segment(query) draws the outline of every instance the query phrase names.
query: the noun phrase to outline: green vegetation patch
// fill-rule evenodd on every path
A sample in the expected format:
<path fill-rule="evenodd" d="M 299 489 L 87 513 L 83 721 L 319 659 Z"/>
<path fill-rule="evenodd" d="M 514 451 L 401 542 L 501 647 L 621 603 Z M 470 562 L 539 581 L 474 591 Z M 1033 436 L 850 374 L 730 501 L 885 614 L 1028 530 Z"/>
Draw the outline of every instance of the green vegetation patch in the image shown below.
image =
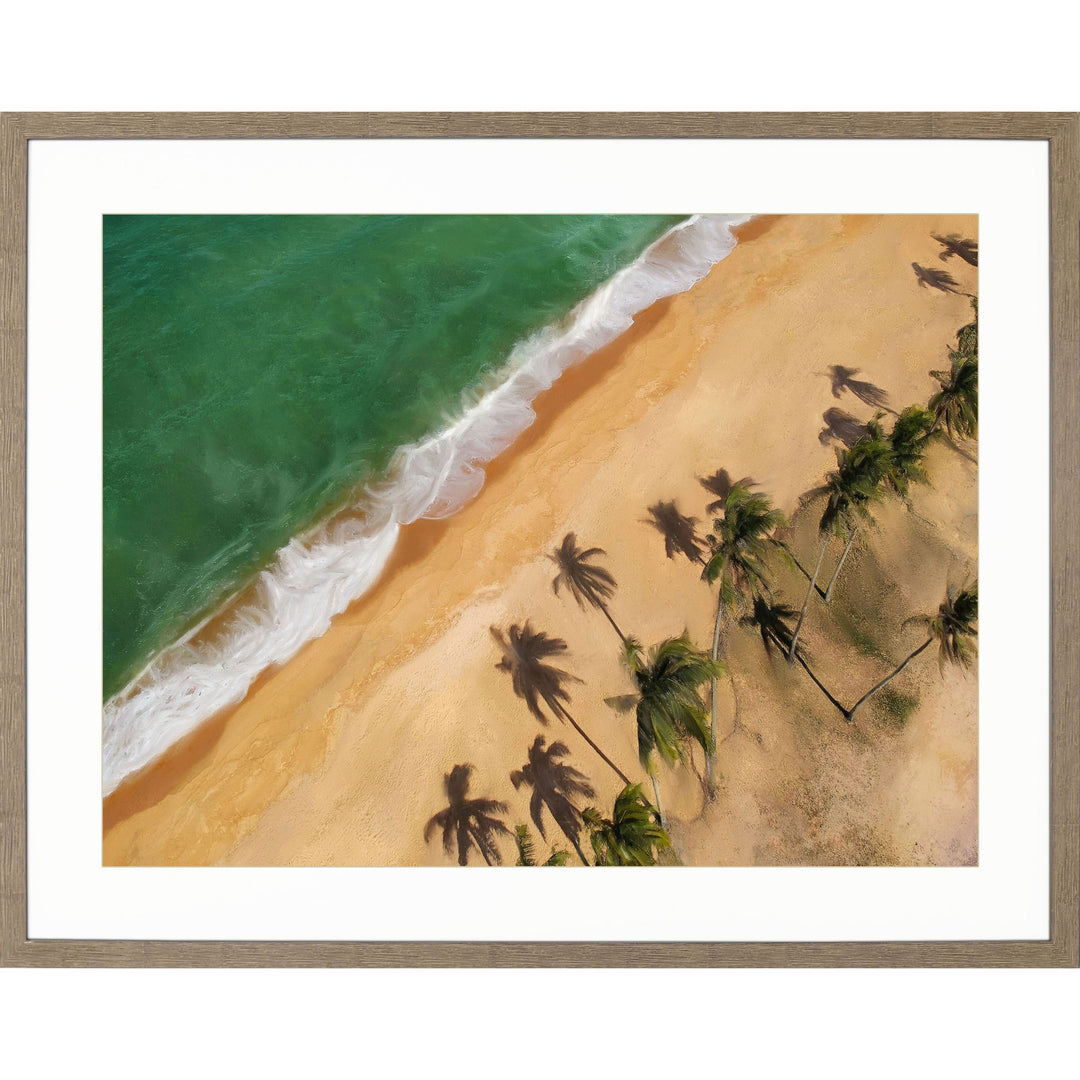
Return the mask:
<path fill-rule="evenodd" d="M 885 651 L 879 643 L 869 632 L 864 621 L 858 617 L 848 612 L 838 610 L 833 613 L 836 623 L 857 649 L 864 654 L 878 659 L 888 664 L 892 664 L 892 659 Z"/>
<path fill-rule="evenodd" d="M 873 714 L 879 726 L 886 729 L 899 730 L 903 728 L 918 706 L 919 700 L 917 695 L 908 695 L 890 686 L 886 686 L 874 697 Z"/>

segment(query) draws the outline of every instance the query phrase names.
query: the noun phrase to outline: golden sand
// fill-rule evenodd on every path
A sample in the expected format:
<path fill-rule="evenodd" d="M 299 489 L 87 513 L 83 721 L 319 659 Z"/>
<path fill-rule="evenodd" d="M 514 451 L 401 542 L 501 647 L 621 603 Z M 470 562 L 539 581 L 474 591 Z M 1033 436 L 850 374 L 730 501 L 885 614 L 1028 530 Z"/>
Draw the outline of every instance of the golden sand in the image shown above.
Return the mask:
<path fill-rule="evenodd" d="M 608 810 L 621 784 L 574 730 L 555 720 L 544 730 L 513 692 L 488 629 L 525 621 L 569 643 L 562 665 L 583 681 L 572 686 L 574 716 L 624 772 L 641 780 L 633 718 L 616 714 L 603 699 L 630 690 L 616 634 L 602 616 L 552 594 L 549 552 L 572 530 L 584 546 L 601 546 L 620 587 L 610 606 L 622 628 L 649 644 L 687 629 L 703 648 L 711 642 L 714 597 L 685 558 L 665 559 L 663 539 L 647 522 L 647 506 L 672 499 L 703 526 L 709 496 L 697 480 L 723 467 L 735 478 L 751 475 L 788 515 L 834 463 L 833 449 L 819 439 L 825 410 L 839 407 L 863 422 L 875 411 L 845 391 L 835 398 L 826 369 L 840 363 L 886 391 L 893 409 L 925 402 L 936 387 L 927 371 L 947 366 L 947 347 L 970 314 L 969 299 L 919 286 L 910 264 L 939 265 L 933 233 L 977 234 L 973 216 L 787 217 L 756 219 L 741 232 L 739 247 L 692 290 L 654 305 L 618 340 L 568 373 L 534 404 L 538 420 L 488 471 L 488 481 L 475 501 L 451 519 L 408 526 L 380 583 L 286 665 L 263 675 L 240 706 L 213 720 L 105 801 L 104 861 L 108 864 L 441 865 L 456 861 L 422 836 L 426 820 L 444 805 L 443 776 L 458 762 L 473 765 L 471 794 L 508 802 L 507 825 L 529 822 L 529 789 L 515 790 L 509 779 L 538 733 L 563 741 Z M 723 686 L 718 798 L 708 803 L 693 769 L 660 770 L 666 822 L 685 861 L 715 865 L 856 863 L 963 864 L 977 861 L 976 677 L 938 669 L 929 651 L 894 683 L 910 714 L 902 718 L 868 705 L 850 727 L 798 669 L 766 658 L 759 637 L 736 627 L 726 637 L 732 680 Z M 946 586 L 975 568 L 977 494 L 974 464 L 946 447 L 935 447 L 929 460 L 934 487 L 917 492 L 914 515 L 897 504 L 882 507 L 879 530 L 848 561 L 831 610 L 812 603 L 804 635 L 816 673 L 843 702 L 854 701 L 918 644 L 918 633 L 900 627 L 911 613 L 936 610 Z M 816 559 L 816 514 L 798 515 L 790 538 L 804 566 Z M 785 602 L 800 607 L 806 580 L 786 570 L 779 579 Z M 976 292 L 976 270 L 953 258 L 947 267 L 966 291 Z M 548 818 L 548 841 L 568 846 Z M 513 862 L 513 843 L 503 840 L 504 859 Z"/>

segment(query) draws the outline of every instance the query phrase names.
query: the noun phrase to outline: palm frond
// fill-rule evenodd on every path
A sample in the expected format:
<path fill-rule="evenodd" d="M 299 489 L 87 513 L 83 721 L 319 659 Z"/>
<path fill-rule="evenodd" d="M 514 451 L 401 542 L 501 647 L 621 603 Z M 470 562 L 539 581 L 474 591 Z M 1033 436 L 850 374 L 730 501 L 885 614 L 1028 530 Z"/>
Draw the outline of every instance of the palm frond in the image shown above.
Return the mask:
<path fill-rule="evenodd" d="M 605 818 L 592 806 L 583 811 L 583 819 L 590 832 L 590 840 L 598 866 L 638 865 L 656 865 L 658 853 L 672 846 L 670 838 L 659 822 L 659 814 L 642 794 L 640 783 L 626 786 L 616 799 L 611 819 Z"/>

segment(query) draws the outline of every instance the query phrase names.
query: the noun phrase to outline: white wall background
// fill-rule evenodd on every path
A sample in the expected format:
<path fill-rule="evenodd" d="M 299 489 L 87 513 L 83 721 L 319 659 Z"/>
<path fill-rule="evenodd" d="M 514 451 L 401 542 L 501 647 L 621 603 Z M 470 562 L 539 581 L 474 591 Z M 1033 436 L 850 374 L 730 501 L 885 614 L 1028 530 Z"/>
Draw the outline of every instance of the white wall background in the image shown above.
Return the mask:
<path fill-rule="evenodd" d="M 1038 0 L 993 16 L 990 5 L 875 6 L 854 0 L 741 6 L 677 1 L 635 10 L 625 3 L 395 3 L 384 8 L 313 1 L 295 6 L 197 1 L 161 6 L 103 1 L 97 4 L 21 3 L 4 10 L 0 102 L 2 109 L 526 109 L 849 110 L 1080 109 L 1072 29 L 1064 25 L 1066 5 Z M 1071 1033 L 1080 1001 L 1077 972 L 256 972 L 0 972 L 0 1060 L 6 1076 L 51 1078 L 90 1074 L 317 1076 L 340 1072 L 382 1075 L 607 1075 L 618 1069 L 646 1075 L 710 1074 L 872 1076 L 1044 1076 L 1076 1056 Z M 659 1007 L 656 1035 L 626 1016 L 621 998 L 630 992 Z"/>

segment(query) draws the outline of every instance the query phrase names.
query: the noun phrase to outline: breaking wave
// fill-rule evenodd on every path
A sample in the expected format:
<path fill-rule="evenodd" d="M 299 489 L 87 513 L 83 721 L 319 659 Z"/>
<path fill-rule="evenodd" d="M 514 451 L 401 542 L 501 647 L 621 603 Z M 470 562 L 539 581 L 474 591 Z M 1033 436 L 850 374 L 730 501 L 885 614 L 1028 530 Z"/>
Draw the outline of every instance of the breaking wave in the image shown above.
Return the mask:
<path fill-rule="evenodd" d="M 261 671 L 290 659 L 303 645 L 326 632 L 331 620 L 376 583 L 394 548 L 401 527 L 422 518 L 443 518 L 457 511 L 479 493 L 485 478 L 483 466 L 507 449 L 535 419 L 531 402 L 566 370 L 628 330 L 635 315 L 662 298 L 687 290 L 736 247 L 733 229 L 753 215 L 696 215 L 677 225 L 573 309 L 562 323 L 544 328 L 517 345 L 499 374 L 468 396 L 460 416 L 438 433 L 397 450 L 384 480 L 365 489 L 346 516 L 340 513 L 287 543 L 249 589 L 219 616 L 222 629 L 209 640 L 198 639 L 206 621 L 157 655 L 135 680 L 103 706 L 103 794 L 108 795 L 128 776 L 148 764 L 220 710 L 239 703 Z"/>

